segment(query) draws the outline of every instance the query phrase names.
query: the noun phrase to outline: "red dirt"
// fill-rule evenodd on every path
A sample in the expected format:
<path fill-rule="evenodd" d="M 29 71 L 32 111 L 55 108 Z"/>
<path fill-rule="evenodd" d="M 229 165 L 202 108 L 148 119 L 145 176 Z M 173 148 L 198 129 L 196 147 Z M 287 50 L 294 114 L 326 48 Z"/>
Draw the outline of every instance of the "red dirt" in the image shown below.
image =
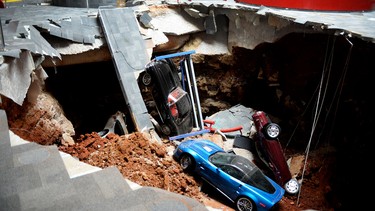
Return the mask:
<path fill-rule="evenodd" d="M 66 152 L 84 162 L 97 167 L 104 168 L 111 166 L 116 166 L 125 178 L 142 186 L 149 186 L 163 189 L 190 197 L 212 207 L 224 210 L 233 210 L 233 206 L 227 202 L 220 203 L 216 199 L 216 194 L 209 195 L 200 191 L 201 183 L 200 179 L 184 173 L 179 164 L 172 157 L 170 152 L 175 147 L 169 142 L 166 144 L 159 144 L 148 139 L 146 135 L 137 132 L 122 136 L 109 133 L 105 138 L 101 138 L 96 132 L 89 134 L 82 135 L 73 146 L 59 146 L 59 150 Z M 324 159 L 318 158 L 314 158 L 315 163 L 310 163 L 303 184 L 300 196 L 293 196 L 285 195 L 274 210 L 287 211 L 295 211 L 308 209 L 325 210 L 332 210 L 324 197 L 330 192 L 330 188 L 328 184 L 329 173 L 327 165 L 323 165 Z"/>

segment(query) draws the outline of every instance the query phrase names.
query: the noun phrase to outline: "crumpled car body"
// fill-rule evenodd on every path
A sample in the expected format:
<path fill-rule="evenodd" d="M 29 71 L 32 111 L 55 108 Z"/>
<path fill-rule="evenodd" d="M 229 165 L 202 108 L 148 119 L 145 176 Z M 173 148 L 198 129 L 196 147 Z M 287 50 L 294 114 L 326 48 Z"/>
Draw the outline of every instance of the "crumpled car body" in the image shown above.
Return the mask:
<path fill-rule="evenodd" d="M 98 132 L 98 133 L 102 138 L 106 137 L 109 133 L 113 133 L 119 135 L 123 135 L 128 134 L 128 131 L 126 123 L 126 118 L 125 114 L 119 111 L 118 111 L 114 114 L 108 119 L 106 124 L 103 130 Z"/>

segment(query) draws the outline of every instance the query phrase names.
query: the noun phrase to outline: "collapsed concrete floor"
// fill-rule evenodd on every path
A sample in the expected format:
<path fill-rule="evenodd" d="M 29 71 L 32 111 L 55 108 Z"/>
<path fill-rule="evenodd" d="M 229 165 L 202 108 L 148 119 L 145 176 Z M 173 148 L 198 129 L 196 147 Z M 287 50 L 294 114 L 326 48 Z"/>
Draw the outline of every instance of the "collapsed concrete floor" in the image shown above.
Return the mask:
<path fill-rule="evenodd" d="M 322 34 L 296 34 L 287 35 L 276 43 L 261 45 L 253 50 L 235 48 L 232 55 L 212 56 L 194 55 L 193 60 L 201 99 L 202 111 L 206 116 L 238 104 L 268 112 L 283 129 L 281 141 L 286 150 L 286 156 L 305 154 L 306 147 L 311 138 L 311 150 L 319 150 L 323 156 L 318 159 L 309 158 L 310 170 L 307 185 L 302 187 L 302 199 L 306 200 L 299 206 L 295 204 L 295 197 L 288 203 L 293 205 L 289 210 L 315 209 L 322 210 L 333 209 L 344 210 L 356 207 L 352 194 L 360 191 L 356 181 L 362 179 L 361 171 L 368 166 L 369 154 L 369 143 L 373 121 L 371 94 L 374 64 L 372 57 L 375 50 L 373 45 L 357 39 L 352 39 L 353 49 L 345 40 Z M 21 107 L 4 98 L 1 105 L 7 112 L 10 129 L 24 139 L 44 144 L 55 144 L 63 146 L 74 146 L 73 142 L 77 142 L 82 135 L 101 130 L 109 116 L 119 110 L 128 114 L 112 64 L 110 61 L 102 63 L 77 65 L 46 69 L 49 77 L 46 81 L 45 94 L 39 96 L 37 103 L 31 102 L 26 103 Z M 128 118 L 129 131 L 133 131 L 130 118 Z M 316 200 L 317 190 L 321 193 L 321 200 Z M 318 107 L 319 120 L 313 119 Z M 303 195 L 310 191 L 315 194 Z M 308 202 L 317 202 L 309 205 Z M 323 174 L 312 174 L 318 172 Z"/>

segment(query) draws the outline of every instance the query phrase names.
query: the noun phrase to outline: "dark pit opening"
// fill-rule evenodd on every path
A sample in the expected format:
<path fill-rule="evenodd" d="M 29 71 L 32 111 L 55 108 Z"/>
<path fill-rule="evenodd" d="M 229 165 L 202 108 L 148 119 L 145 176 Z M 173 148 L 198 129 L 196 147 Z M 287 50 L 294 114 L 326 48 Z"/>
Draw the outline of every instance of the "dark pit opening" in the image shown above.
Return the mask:
<path fill-rule="evenodd" d="M 118 111 L 123 112 L 126 116 L 126 122 L 129 132 L 134 131 L 134 126 L 129 114 L 128 108 L 125 101 L 112 61 L 102 62 L 65 66 L 61 66 L 54 68 L 45 68 L 48 75 L 46 82 L 46 90 L 51 93 L 58 101 L 62 107 L 66 116 L 73 124 L 77 138 L 81 134 L 96 132 L 103 130 L 108 119 Z"/>

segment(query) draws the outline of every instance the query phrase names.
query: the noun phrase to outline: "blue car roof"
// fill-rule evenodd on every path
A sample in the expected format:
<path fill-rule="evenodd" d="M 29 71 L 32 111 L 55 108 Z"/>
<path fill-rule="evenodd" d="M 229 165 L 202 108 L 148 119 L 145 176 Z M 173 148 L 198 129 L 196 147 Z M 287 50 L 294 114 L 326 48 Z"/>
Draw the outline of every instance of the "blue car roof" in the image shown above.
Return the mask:
<path fill-rule="evenodd" d="M 181 142 L 179 147 L 188 148 L 196 152 L 202 156 L 204 155 L 208 157 L 210 155 L 215 153 L 219 151 L 225 152 L 223 149 L 213 142 L 209 140 L 203 139 L 193 139 L 189 140 L 186 140 L 182 142 Z"/>

